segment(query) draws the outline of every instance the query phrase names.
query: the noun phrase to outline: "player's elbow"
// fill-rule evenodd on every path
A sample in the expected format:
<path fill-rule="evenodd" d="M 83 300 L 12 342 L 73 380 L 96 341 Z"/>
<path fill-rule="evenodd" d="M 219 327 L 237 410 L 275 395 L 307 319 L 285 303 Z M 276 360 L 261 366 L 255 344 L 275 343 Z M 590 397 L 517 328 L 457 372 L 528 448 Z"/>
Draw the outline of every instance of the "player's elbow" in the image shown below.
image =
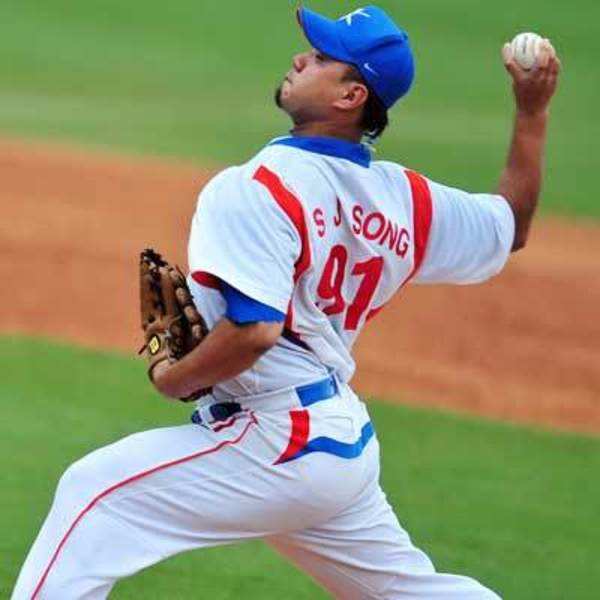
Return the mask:
<path fill-rule="evenodd" d="M 513 252 L 513 253 L 523 249 L 527 244 L 527 237 L 526 235 L 522 235 L 520 236 L 515 236 L 511 251 Z"/>
<path fill-rule="evenodd" d="M 511 250 L 513 252 L 519 251 L 525 247 L 527 243 L 532 222 L 535 212 L 536 203 L 537 199 L 537 195 L 532 195 L 530 199 L 527 203 L 518 204 L 512 201 L 506 196 L 513 212 L 515 223 L 515 231 L 513 243 Z"/>
<path fill-rule="evenodd" d="M 521 225 L 518 221 L 516 226 L 515 233 L 513 243 L 511 250 L 513 253 L 523 249 L 527 244 L 529 236 L 529 232 L 530 228 L 531 220 L 529 220 L 525 223 Z"/>

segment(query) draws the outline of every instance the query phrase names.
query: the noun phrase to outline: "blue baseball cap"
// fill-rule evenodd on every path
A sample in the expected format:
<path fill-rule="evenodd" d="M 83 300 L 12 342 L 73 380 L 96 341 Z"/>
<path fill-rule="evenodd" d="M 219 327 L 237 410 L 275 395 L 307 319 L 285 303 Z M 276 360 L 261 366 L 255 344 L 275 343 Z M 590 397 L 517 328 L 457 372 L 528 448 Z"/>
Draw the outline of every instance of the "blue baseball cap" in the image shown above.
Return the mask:
<path fill-rule="evenodd" d="M 313 47 L 336 60 L 352 64 L 357 68 L 368 85 L 388 109 L 392 107 L 396 101 L 408 93 L 413 83 L 415 72 L 414 58 L 407 33 L 398 27 L 385 11 L 375 6 L 360 8 L 336 20 L 332 20 L 301 6 L 297 14 L 299 23 L 307 39 Z"/>

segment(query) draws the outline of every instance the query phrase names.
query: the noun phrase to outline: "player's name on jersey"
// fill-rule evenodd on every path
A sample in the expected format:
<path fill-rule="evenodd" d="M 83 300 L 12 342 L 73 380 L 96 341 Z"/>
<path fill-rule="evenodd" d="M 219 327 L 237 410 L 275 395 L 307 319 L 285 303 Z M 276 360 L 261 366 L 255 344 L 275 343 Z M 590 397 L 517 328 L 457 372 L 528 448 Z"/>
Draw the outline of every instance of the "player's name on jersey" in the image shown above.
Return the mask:
<path fill-rule="evenodd" d="M 399 257 L 404 259 L 410 246 L 411 237 L 407 228 L 394 222 L 379 211 L 365 213 L 365 209 L 359 204 L 355 204 L 351 210 L 351 230 L 357 237 L 362 237 L 371 242 L 375 242 L 380 246 L 394 252 Z M 313 219 L 317 229 L 317 235 L 322 238 L 326 235 L 328 225 L 325 212 L 322 208 L 316 208 L 313 212 Z M 342 222 L 342 212 L 341 203 L 338 199 L 337 208 L 337 213 L 331 221 L 333 227 L 339 227 Z"/>

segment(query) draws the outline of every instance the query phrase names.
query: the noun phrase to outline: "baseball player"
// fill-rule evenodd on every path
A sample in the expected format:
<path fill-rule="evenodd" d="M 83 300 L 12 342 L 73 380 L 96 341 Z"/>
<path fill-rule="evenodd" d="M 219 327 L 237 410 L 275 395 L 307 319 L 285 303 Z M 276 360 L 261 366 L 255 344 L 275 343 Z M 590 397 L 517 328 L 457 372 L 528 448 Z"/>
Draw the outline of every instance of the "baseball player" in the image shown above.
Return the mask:
<path fill-rule="evenodd" d="M 415 66 L 407 34 L 381 9 L 369 5 L 333 21 L 302 7 L 298 12 L 299 23 L 312 48 L 296 56 L 276 95 L 277 103 L 294 121 L 290 135 L 273 140 L 247 163 L 221 171 L 202 191 L 191 227 L 188 280 L 196 306 L 208 324 L 209 334 L 179 361 L 159 360 L 150 369 L 155 387 L 169 398 L 190 398 L 206 387 L 189 424 L 138 433 L 91 453 L 68 468 L 60 480 L 50 512 L 22 568 L 12 598 L 104 599 L 116 582 L 166 558 L 187 550 L 261 538 L 315 579 L 334 596 L 345 599 L 374 598 L 497 598 L 496 594 L 469 577 L 439 573 L 401 527 L 379 484 L 379 444 L 366 408 L 348 385 L 356 367 L 350 351 L 361 329 L 408 283 L 469 283 L 484 281 L 500 271 L 511 252 L 524 247 L 539 194 L 548 110 L 561 66 L 551 45 L 545 42 L 536 69 L 523 71 L 505 47 L 504 63 L 512 78 L 516 101 L 515 129 L 507 163 L 495 194 L 471 194 L 436 183 L 397 163 L 373 160 L 364 139 L 376 140 L 387 126 L 387 111 L 411 89 Z"/>

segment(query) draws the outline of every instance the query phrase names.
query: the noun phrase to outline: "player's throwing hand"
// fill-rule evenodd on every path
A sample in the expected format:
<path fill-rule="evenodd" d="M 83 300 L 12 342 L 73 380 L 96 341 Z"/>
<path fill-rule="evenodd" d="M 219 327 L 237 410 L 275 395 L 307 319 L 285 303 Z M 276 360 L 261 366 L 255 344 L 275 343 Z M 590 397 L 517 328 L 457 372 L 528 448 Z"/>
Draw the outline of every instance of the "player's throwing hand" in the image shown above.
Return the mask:
<path fill-rule="evenodd" d="M 510 43 L 506 43 L 502 49 L 502 57 L 506 69 L 512 77 L 516 102 L 518 110 L 528 114 L 536 114 L 546 111 L 555 92 L 561 67 L 561 63 L 553 46 L 548 39 L 544 39 L 540 44 L 534 67 L 530 69 L 524 68 L 518 63 Z"/>

